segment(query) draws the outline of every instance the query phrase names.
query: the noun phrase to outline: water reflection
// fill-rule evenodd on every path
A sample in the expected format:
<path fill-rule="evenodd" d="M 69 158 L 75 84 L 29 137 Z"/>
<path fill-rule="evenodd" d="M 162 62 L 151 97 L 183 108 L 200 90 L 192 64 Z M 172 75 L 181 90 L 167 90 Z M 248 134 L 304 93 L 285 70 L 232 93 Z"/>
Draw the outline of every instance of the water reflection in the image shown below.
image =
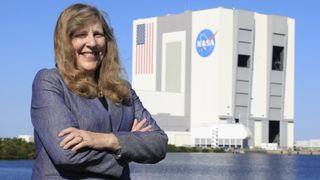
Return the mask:
<path fill-rule="evenodd" d="M 280 155 L 254 154 L 245 154 L 243 155 L 235 155 L 232 157 L 232 161 L 228 169 L 229 179 L 238 179 L 253 180 L 257 179 L 262 180 L 278 179 L 283 180 L 291 180 L 295 178 L 294 165 L 294 156 Z"/>
<path fill-rule="evenodd" d="M 149 180 L 160 179 L 167 179 L 176 180 L 189 179 L 194 180 L 198 179 L 205 180 L 212 180 L 216 179 L 231 180 L 235 179 L 240 180 L 257 180 L 255 179 L 264 180 L 274 179 L 287 180 L 296 179 L 295 156 L 283 155 L 252 154 L 232 154 L 198 153 L 169 153 L 167 158 L 159 164 L 153 165 L 145 165 L 133 164 L 131 165 L 132 171 L 132 179 L 144 179 Z"/>

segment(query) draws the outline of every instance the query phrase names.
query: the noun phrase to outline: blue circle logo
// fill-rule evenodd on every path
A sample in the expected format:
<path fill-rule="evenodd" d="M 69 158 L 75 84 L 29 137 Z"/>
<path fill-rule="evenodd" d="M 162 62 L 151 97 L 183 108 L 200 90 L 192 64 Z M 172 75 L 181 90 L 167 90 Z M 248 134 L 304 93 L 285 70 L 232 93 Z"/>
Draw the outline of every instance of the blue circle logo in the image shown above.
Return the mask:
<path fill-rule="evenodd" d="M 203 57 L 208 57 L 213 51 L 215 47 L 215 34 L 214 34 L 208 29 L 203 29 L 198 35 L 196 41 L 196 49 L 199 55 Z"/>

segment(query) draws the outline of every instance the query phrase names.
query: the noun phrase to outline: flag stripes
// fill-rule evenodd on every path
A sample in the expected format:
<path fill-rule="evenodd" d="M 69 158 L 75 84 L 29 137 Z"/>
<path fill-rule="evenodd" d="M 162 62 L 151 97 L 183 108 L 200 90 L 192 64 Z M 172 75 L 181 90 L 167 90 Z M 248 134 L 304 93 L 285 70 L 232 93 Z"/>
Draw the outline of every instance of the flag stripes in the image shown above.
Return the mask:
<path fill-rule="evenodd" d="M 153 72 L 153 57 L 154 53 L 153 49 L 154 45 L 154 23 L 146 23 L 144 24 L 140 24 L 136 26 L 136 48 L 135 53 L 136 51 L 135 64 L 135 74 L 137 75 L 148 74 L 152 74 Z"/>

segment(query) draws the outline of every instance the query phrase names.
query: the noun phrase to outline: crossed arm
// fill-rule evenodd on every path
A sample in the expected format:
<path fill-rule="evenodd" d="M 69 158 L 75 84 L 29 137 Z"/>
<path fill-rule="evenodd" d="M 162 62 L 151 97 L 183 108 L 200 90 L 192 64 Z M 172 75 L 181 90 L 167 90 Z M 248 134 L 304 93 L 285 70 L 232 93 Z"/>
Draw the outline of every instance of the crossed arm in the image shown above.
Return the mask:
<path fill-rule="evenodd" d="M 58 136 L 63 138 L 61 142 L 60 141 L 60 146 L 64 149 L 71 149 L 72 151 L 76 151 L 82 148 L 86 147 L 98 150 L 110 150 L 114 152 L 118 151 L 121 147 L 119 143 L 118 138 L 112 133 L 100 133 L 82 130 L 77 128 L 71 127 L 64 129 L 58 134 Z M 149 131 L 152 129 L 152 125 L 149 125 L 145 127 L 144 126 L 147 121 L 146 119 L 139 121 L 135 118 L 131 132 L 144 132 Z"/>

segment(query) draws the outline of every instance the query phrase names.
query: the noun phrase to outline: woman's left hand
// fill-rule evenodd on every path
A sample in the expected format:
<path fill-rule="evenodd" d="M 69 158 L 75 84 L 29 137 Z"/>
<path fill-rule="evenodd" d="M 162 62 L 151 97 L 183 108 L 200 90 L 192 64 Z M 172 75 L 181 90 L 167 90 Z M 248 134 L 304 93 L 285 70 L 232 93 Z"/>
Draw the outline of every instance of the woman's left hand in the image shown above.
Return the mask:
<path fill-rule="evenodd" d="M 145 127 L 143 126 L 145 126 L 147 122 L 147 119 L 143 118 L 145 119 L 140 120 L 140 121 L 137 119 L 135 119 L 132 127 L 131 132 L 138 132 L 136 131 L 144 132 L 151 131 L 152 129 L 152 125 L 148 125 Z"/>
<path fill-rule="evenodd" d="M 97 133 L 83 130 L 71 127 L 69 128 L 63 129 L 58 135 L 59 137 L 63 137 L 63 139 L 60 144 L 60 146 L 64 149 L 71 149 L 72 151 L 76 151 L 82 148 L 87 147 L 99 150 L 106 149 L 113 151 L 116 151 L 121 148 L 117 138 L 114 134 L 110 133 Z"/>

